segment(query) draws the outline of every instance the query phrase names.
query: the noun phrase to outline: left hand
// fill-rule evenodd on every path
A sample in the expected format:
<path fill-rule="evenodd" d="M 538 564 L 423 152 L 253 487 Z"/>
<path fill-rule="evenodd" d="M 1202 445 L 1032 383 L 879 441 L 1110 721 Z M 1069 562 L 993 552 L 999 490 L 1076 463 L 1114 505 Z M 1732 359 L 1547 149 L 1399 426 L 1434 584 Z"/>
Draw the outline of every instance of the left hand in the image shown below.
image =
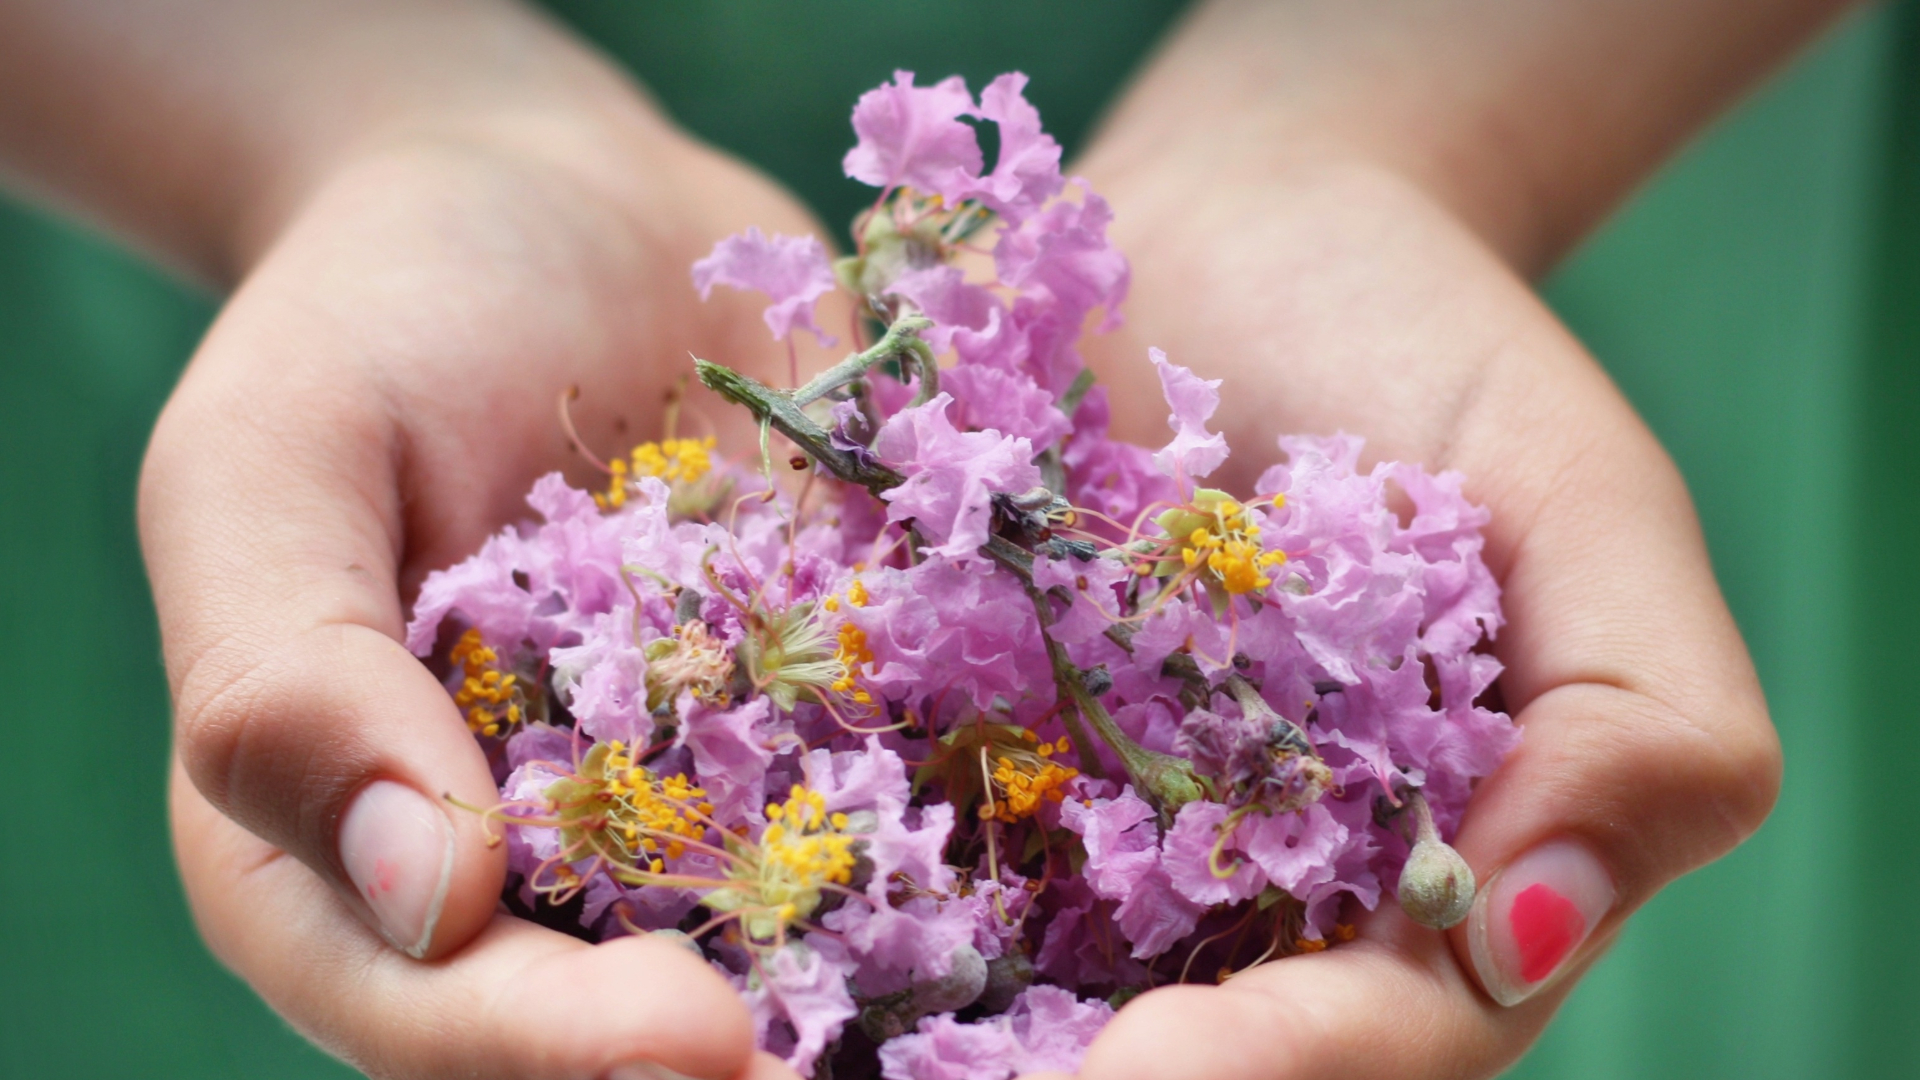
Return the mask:
<path fill-rule="evenodd" d="M 1492 508 L 1486 557 L 1503 586 L 1507 624 L 1494 646 L 1506 669 L 1498 688 L 1525 733 L 1518 749 L 1475 793 L 1455 843 L 1482 885 L 1470 920 L 1444 935 L 1415 925 L 1385 896 L 1352 943 L 1259 966 L 1218 987 L 1167 986 L 1129 1003 L 1089 1050 L 1083 1080 L 1273 1080 L 1333 1076 L 1349 1079 L 1489 1076 L 1521 1054 L 1632 912 L 1672 879 L 1726 852 L 1760 824 L 1778 791 L 1780 752 L 1751 663 L 1716 586 L 1692 507 L 1679 473 L 1600 368 L 1493 251 L 1434 197 L 1391 171 L 1355 163 L 1303 166 L 1255 183 L 1224 176 L 1200 132 L 1195 143 L 1132 158 L 1095 151 L 1085 170 L 1117 209 L 1116 235 L 1136 270 L 1126 330 L 1094 345 L 1091 360 L 1111 387 L 1116 434 L 1151 445 L 1166 440 L 1165 414 L 1143 354 L 1150 343 L 1202 375 L 1226 379 L 1220 422 L 1237 454 L 1218 477 L 1229 490 L 1248 490 L 1279 432 L 1364 434 L 1370 460 L 1402 459 L 1466 473 L 1468 496 Z M 1556 939 L 1513 915 L 1516 889 L 1545 881 L 1578 925 Z M 1479 970 L 1468 937 L 1477 928 L 1495 943 Z"/>

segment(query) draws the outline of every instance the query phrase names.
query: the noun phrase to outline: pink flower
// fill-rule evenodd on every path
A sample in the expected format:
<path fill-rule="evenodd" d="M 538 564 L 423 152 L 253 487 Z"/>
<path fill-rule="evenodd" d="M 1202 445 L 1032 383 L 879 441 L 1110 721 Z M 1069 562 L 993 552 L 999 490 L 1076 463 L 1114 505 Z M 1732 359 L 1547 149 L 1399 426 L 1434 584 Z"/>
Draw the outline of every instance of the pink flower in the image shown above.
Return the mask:
<path fill-rule="evenodd" d="M 550 660 L 554 668 L 553 685 L 574 716 L 579 730 L 597 741 L 618 740 L 628 745 L 645 745 L 655 727 L 647 707 L 646 662 L 643 651 L 635 641 L 633 609 L 628 607 L 596 616 L 585 641 L 577 646 L 551 649 Z"/>
<path fill-rule="evenodd" d="M 1019 1072 L 1024 1050 L 1009 1023 L 997 1018 L 981 1023 L 961 1023 L 949 1013 L 922 1019 L 916 1032 L 889 1039 L 880 1049 L 881 1075 L 888 1080 L 1007 1080 Z"/>
<path fill-rule="evenodd" d="M 772 701 L 762 695 L 732 709 L 719 710 L 696 704 L 688 712 L 681 737 L 690 749 L 701 782 L 715 808 L 713 815 L 719 820 L 734 821 L 747 812 L 756 810 L 765 802 L 765 774 L 773 756 L 763 727 L 769 723 Z"/>
<path fill-rule="evenodd" d="M 1314 803 L 1298 813 L 1282 815 L 1251 815 L 1236 829 L 1236 843 L 1270 883 L 1304 900 L 1313 888 L 1335 880 L 1335 858 L 1349 841 L 1349 832 L 1322 803 Z"/>
<path fill-rule="evenodd" d="M 1088 807 L 1071 800 L 1061 805 L 1062 825 L 1081 836 L 1088 857 L 1083 874 L 1096 895 L 1107 899 L 1124 900 L 1159 863 L 1158 835 L 1153 807 L 1135 795 L 1129 785 L 1117 799 L 1093 799 Z"/>
<path fill-rule="evenodd" d="M 1032 464 L 1033 448 L 1029 441 L 992 432 L 957 432 L 947 415 L 952 398 L 943 392 L 925 404 L 905 409 L 888 420 L 876 439 L 874 451 L 904 474 L 907 482 L 884 493 L 889 505 L 889 522 L 912 521 L 933 544 L 927 551 L 962 563 L 977 558 L 977 549 L 986 542 L 991 518 L 991 497 L 995 492 L 1022 493 L 1040 483 L 1040 471 Z"/>
<path fill-rule="evenodd" d="M 904 185 L 946 197 L 957 204 L 977 179 L 983 160 L 974 130 L 957 119 L 972 112 L 975 104 L 961 77 L 952 76 L 930 87 L 915 87 L 912 71 L 895 71 L 894 80 L 862 95 L 854 107 L 852 122 L 859 141 L 842 162 L 847 176 L 877 188 L 890 189 Z"/>
<path fill-rule="evenodd" d="M 430 573 L 421 588 L 407 632 L 406 644 L 417 656 L 431 653 L 442 621 L 454 613 L 480 631 L 485 642 L 509 655 L 524 643 L 542 651 L 587 628 L 593 615 L 611 610 L 627 596 L 620 572 L 621 519 L 601 515 L 588 494 L 568 486 L 558 472 L 538 479 L 527 499 L 546 523 L 505 530 L 489 539 L 478 554 L 457 565 Z"/>
<path fill-rule="evenodd" d="M 693 279 L 704 301 L 716 284 L 765 293 L 773 301 L 762 315 L 775 339 L 786 339 L 796 327 L 811 332 L 826 346 L 832 346 L 836 339 L 822 332 L 813 319 L 817 299 L 837 286 L 825 246 L 815 237 L 764 236 L 756 226 L 743 233 L 730 236 L 717 243 L 711 254 L 693 264 Z"/>
<path fill-rule="evenodd" d="M 1014 72 L 1001 75 L 981 91 L 978 117 L 996 123 L 1000 141 L 998 159 L 992 172 L 981 179 L 971 193 L 1001 215 L 1009 224 L 1018 225 L 1064 188 L 1059 166 L 1062 150 L 1055 140 L 1043 132 L 1038 111 L 1022 96 L 1028 80 L 1024 74 Z"/>
<path fill-rule="evenodd" d="M 955 952 L 973 941 L 977 919 L 973 909 L 957 901 L 939 902 L 929 897 L 917 897 L 896 905 L 885 901 L 886 883 L 877 881 L 874 891 L 883 895 L 869 904 L 853 900 L 824 917 L 823 925 L 839 937 L 854 967 L 855 982 L 863 996 L 870 997 L 901 991 L 914 983 L 942 979 L 952 972 Z"/>
<path fill-rule="evenodd" d="M 1169 363 L 1163 350 L 1151 348 L 1148 355 L 1158 371 L 1165 398 L 1171 410 L 1169 425 L 1175 433 L 1174 440 L 1154 455 L 1154 463 L 1166 475 L 1193 479 L 1208 476 L 1228 457 L 1228 449 L 1223 435 L 1206 431 L 1206 425 L 1218 408 L 1220 380 L 1202 380 L 1185 367 Z"/>
<path fill-rule="evenodd" d="M 1175 888 L 1166 869 L 1157 862 L 1136 882 L 1134 888 L 1120 903 L 1114 914 L 1115 923 L 1133 945 L 1132 957 L 1145 960 L 1162 954 L 1193 932 L 1207 907 L 1191 900 Z"/>
<path fill-rule="evenodd" d="M 1100 1031 L 1113 1017 L 1115 1011 L 1102 1000 L 1081 1001 L 1069 992 L 1056 987 L 1036 985 L 1023 992 L 1006 1014 L 1020 1039 L 1026 1054 L 1019 1072 L 1055 1072 L 1072 1073 L 1078 1070 L 1087 1048 Z"/>
<path fill-rule="evenodd" d="M 906 571 L 888 568 L 861 575 L 871 596 L 868 605 L 847 614 L 865 633 L 875 658 L 870 684 L 893 700 L 914 700 L 925 695 L 954 691 L 986 709 L 997 694 L 1016 700 L 1037 687 L 1052 687 L 1051 672 L 1032 607 L 1018 584 L 983 559 L 963 563 L 933 557 Z"/>
<path fill-rule="evenodd" d="M 1485 542 L 1481 531 L 1492 517 L 1485 508 L 1473 505 L 1462 494 L 1463 475 L 1450 471 L 1433 477 L 1413 464 L 1396 463 L 1389 474 L 1415 504 L 1414 519 L 1395 537 L 1395 547 L 1417 553 L 1426 564 L 1423 579 L 1425 614 L 1422 644 L 1430 653 L 1443 654 L 1470 650 L 1483 635 L 1491 641 L 1503 621 L 1499 605 L 1499 587 L 1480 555 Z"/>
<path fill-rule="evenodd" d="M 994 431 L 1026 441 L 1034 448 L 1043 451 L 1068 434 L 1072 425 L 1055 405 L 1053 395 L 1040 387 L 1025 372 L 1011 372 L 980 364 L 963 364 L 941 373 L 941 385 L 956 397 L 956 410 L 963 426 L 986 431 Z"/>
<path fill-rule="evenodd" d="M 1114 217 L 1109 204 L 1078 179 L 1082 202 L 1057 201 L 1016 228 L 1005 230 L 995 248 L 995 268 L 1002 284 L 1024 291 L 1039 291 L 1067 312 L 1076 337 L 1081 319 L 1095 309 L 1105 307 L 1108 315 L 1102 330 L 1118 325 L 1117 308 L 1124 299 L 1131 279 L 1127 258 L 1110 244 L 1105 234 Z"/>
<path fill-rule="evenodd" d="M 1034 960 L 1036 969 L 1050 979 L 1070 987 L 1135 985 L 1147 980 L 1147 969 L 1131 957 L 1129 950 L 1121 946 L 1122 936 L 1112 917 L 1113 903 L 1098 899 L 1080 876 L 1055 882 L 1047 891 L 1055 906 L 1045 923 L 1045 934 Z"/>
<path fill-rule="evenodd" d="M 1120 325 L 1118 309 L 1130 285 L 1130 269 L 1126 258 L 1111 245 L 1105 233 L 1113 215 L 1106 202 L 1077 180 L 1083 194 L 1079 203 L 1059 199 L 1015 228 L 1003 229 L 993 251 L 999 282 L 1018 291 L 1008 329 L 1023 339 L 1016 351 L 1011 343 L 1001 349 L 1024 353 L 1024 362 L 1039 384 L 1060 395 L 1084 367 L 1076 346 L 1088 315 L 1098 307 L 1106 310 L 1100 333 Z"/>
<path fill-rule="evenodd" d="M 1122 523 L 1121 528 L 1131 526 L 1141 511 L 1157 502 L 1169 502 L 1176 497 L 1173 482 L 1154 467 L 1151 453 L 1145 448 L 1106 437 L 1109 412 L 1106 387 L 1095 386 L 1082 401 L 1073 418 L 1074 430 L 1063 446 L 1062 459 L 1068 471 L 1068 498 L 1075 504 Z M 1095 520 L 1088 527 L 1098 530 L 1103 527 Z M 1113 533 L 1109 538 L 1118 540 L 1121 533 Z"/>
<path fill-rule="evenodd" d="M 889 880 L 898 875 L 927 890 L 938 892 L 947 890 L 953 882 L 953 873 L 942 858 L 955 821 L 953 805 L 946 803 L 936 803 L 910 809 L 883 794 L 876 803 L 878 827 L 866 837 L 868 857 L 872 863 L 876 895 L 870 891 L 878 903 L 884 903 Z"/>
<path fill-rule="evenodd" d="M 1113 1016 L 1113 1010 L 1102 1001 L 1080 1001 L 1071 991 L 1038 984 L 1023 991 L 1005 1014 L 970 1024 L 955 1021 L 950 1014 L 922 1019 L 916 1032 L 891 1039 L 880 1050 L 882 1076 L 889 1080 L 1008 1080 L 1012 1076 L 1038 1072 L 1076 1072 L 1092 1040 Z"/>
<path fill-rule="evenodd" d="M 945 351 L 952 333 L 957 329 L 981 330 L 989 324 L 1000 304 L 986 287 L 966 282 L 959 266 L 937 265 L 904 273 L 887 286 L 887 291 L 908 300 L 923 314 L 937 324 L 926 336 L 936 351 Z"/>
<path fill-rule="evenodd" d="M 1035 586 L 1043 591 L 1058 588 L 1072 598 L 1072 603 L 1063 611 L 1056 611 L 1050 630 L 1054 639 L 1068 645 L 1077 645 L 1097 639 L 1119 619 L 1115 590 L 1128 580 L 1129 570 L 1118 560 L 1098 559 L 1082 562 L 1076 559 L 1053 559 L 1041 556 L 1035 559 L 1032 572 Z"/>
<path fill-rule="evenodd" d="M 806 1077 L 812 1077 L 819 1054 L 838 1036 L 846 1021 L 856 1015 L 858 1010 L 847 989 L 845 974 L 818 952 L 800 943 L 783 948 L 764 961 L 751 976 L 735 978 L 753 1016 L 763 1047 L 784 1049 L 786 1063 Z"/>
<path fill-rule="evenodd" d="M 1226 845 L 1218 862 L 1222 869 L 1234 868 L 1231 876 L 1221 879 L 1213 873 L 1208 859 L 1220 838 L 1219 827 L 1226 819 L 1229 810 L 1221 804 L 1197 800 L 1181 808 L 1165 838 L 1162 863 L 1174 888 L 1186 899 L 1207 907 L 1250 899 L 1259 893 L 1267 880 L 1258 868 L 1234 855 L 1240 833 L 1250 822 L 1244 818 L 1236 826 L 1233 842 Z"/>
<path fill-rule="evenodd" d="M 803 760 L 806 785 L 823 796 L 828 810 L 834 812 L 875 808 L 883 799 L 897 807 L 905 805 L 910 797 L 910 786 L 900 754 L 881 746 L 878 736 L 867 736 L 862 749 L 839 751 L 820 749 L 809 752 Z"/>

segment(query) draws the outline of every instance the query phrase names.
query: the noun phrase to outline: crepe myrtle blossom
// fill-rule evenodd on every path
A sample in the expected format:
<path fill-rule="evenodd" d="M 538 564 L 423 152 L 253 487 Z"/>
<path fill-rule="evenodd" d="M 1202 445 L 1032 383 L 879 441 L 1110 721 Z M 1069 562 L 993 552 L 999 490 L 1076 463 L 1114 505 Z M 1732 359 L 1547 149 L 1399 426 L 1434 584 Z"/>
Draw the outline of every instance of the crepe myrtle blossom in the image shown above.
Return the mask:
<path fill-rule="evenodd" d="M 716 284 L 762 292 L 772 300 L 762 316 L 776 340 L 788 338 L 796 328 L 807 330 L 829 348 L 838 340 L 824 333 L 813 320 L 817 299 L 835 288 L 835 281 L 824 245 L 815 237 L 764 236 L 757 227 L 720 241 L 711 254 L 695 263 L 692 276 L 704 300 Z"/>
<path fill-rule="evenodd" d="M 422 583 L 405 639 L 436 671 L 496 770 L 498 802 L 470 808 L 508 849 L 510 907 L 593 939 L 660 933 L 695 948 L 739 989 L 763 1046 L 802 1073 L 849 1068 L 895 1080 L 1002 1080 L 1033 1071 L 1072 1071 L 1117 1006 L 1151 985 L 1208 980 L 1352 939 L 1355 916 L 1390 895 L 1425 925 L 1447 926 L 1473 899 L 1472 875 L 1448 845 L 1476 781 L 1498 768 L 1520 734 L 1482 700 L 1501 670 L 1484 646 L 1502 626 L 1499 587 L 1482 558 L 1487 517 L 1458 475 L 1392 462 L 1364 466 L 1356 436 L 1285 436 L 1252 492 L 1202 487 L 1230 454 L 1212 423 L 1223 387 L 1152 349 L 1136 373 L 1165 397 L 1171 441 L 1144 449 L 1108 437 L 1108 396 L 1078 359 L 1082 330 L 1114 322 L 1131 273 L 1105 235 L 1114 210 L 1060 167 L 1019 74 L 1001 75 L 975 99 L 958 77 L 923 86 L 903 71 L 857 103 L 847 174 L 881 190 L 837 263 L 817 239 L 747 233 L 722 241 L 692 272 L 702 296 L 719 284 L 764 292 L 775 337 L 814 327 L 814 303 L 839 287 L 861 315 L 854 353 L 804 385 L 775 390 L 714 362 L 695 363 L 701 381 L 763 424 L 762 454 L 727 459 L 710 440 L 676 434 L 677 402 L 660 437 L 604 461 L 566 432 L 605 476 L 586 489 L 550 474 L 528 496 L 533 516 Z M 999 160 L 984 161 L 974 124 L 999 125 Z"/>

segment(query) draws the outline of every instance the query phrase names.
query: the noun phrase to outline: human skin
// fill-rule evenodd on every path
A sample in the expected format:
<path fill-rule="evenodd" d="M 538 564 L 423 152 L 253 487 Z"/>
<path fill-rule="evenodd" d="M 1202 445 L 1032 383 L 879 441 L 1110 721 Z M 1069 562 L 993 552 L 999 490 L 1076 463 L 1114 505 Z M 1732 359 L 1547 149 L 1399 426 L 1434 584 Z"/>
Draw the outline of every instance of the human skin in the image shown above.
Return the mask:
<path fill-rule="evenodd" d="M 589 481 L 553 422 L 553 402 L 576 384 L 583 436 L 605 450 L 653 431 L 688 350 L 780 379 L 785 369 L 747 297 L 692 304 L 686 268 L 718 238 L 746 226 L 828 235 L 768 182 L 679 134 L 604 63 L 537 17 L 506 3 L 15 3 L 0 7 L 0 157 L 30 189 L 107 224 L 153 254 L 234 291 L 158 424 L 141 482 L 141 526 L 175 698 L 177 750 L 172 799 L 177 853 L 198 923 L 215 952 L 314 1040 L 376 1076 L 592 1077 L 637 1061 L 712 1080 L 785 1069 L 752 1049 L 746 1013 L 726 984 L 685 952 L 638 938 L 592 947 L 496 913 L 505 865 L 472 816 L 454 814 L 453 880 L 420 962 L 387 945 L 341 867 L 338 822 L 372 779 L 486 804 L 495 795 L 483 758 L 439 682 L 398 644 L 408 595 L 427 571 L 459 559 L 522 510 L 529 481 L 556 466 Z M 1244 488 L 1280 430 L 1365 434 L 1371 455 L 1463 470 L 1470 495 L 1493 509 L 1488 557 L 1505 588 L 1502 694 L 1527 732 L 1519 752 L 1475 794 L 1457 844 L 1483 881 L 1541 843 L 1572 837 L 1598 856 L 1619 899 L 1568 964 L 1576 974 L 1662 883 L 1724 852 L 1760 824 L 1778 788 L 1779 754 L 1746 653 L 1718 595 L 1683 483 L 1616 390 L 1526 286 L 1686 135 L 1838 10 L 1816 0 L 1463 0 L 1302 3 L 1207 5 L 1155 60 L 1080 165 L 1120 212 L 1114 235 L 1136 268 L 1127 328 L 1089 348 L 1125 435 L 1162 442 L 1165 419 L 1143 355 L 1148 342 L 1233 389 L 1219 419 L 1238 453 L 1227 482 Z M 1564 978 L 1511 1009 L 1480 992 L 1462 933 L 1424 931 L 1386 904 L 1353 945 L 1260 968 L 1219 988 L 1167 988 L 1130 1004 L 1088 1054 L 1085 1077 L 1461 1076 L 1491 1073 L 1529 1045 L 1571 983 Z"/>

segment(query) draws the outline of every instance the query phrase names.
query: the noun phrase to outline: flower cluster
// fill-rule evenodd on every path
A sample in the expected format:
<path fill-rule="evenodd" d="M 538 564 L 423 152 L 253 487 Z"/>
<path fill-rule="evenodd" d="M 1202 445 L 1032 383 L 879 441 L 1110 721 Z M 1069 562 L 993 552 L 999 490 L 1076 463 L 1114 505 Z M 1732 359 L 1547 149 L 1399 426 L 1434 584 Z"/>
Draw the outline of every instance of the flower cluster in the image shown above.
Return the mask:
<path fill-rule="evenodd" d="M 1108 204 L 1067 178 L 1016 73 L 998 77 L 976 99 L 958 78 L 921 87 L 907 72 L 859 99 L 846 173 L 880 190 L 837 262 L 817 238 L 741 234 L 694 267 L 695 284 L 760 290 L 775 338 L 814 332 L 817 299 L 838 287 L 856 304 L 855 353 L 803 386 L 772 388 L 716 363 L 698 362 L 700 380 L 764 424 L 763 453 L 809 471 L 785 487 L 765 461 L 729 462 L 672 433 L 613 462 L 600 492 L 543 477 L 528 499 L 541 520 L 497 534 L 474 556 L 424 582 L 407 636 L 416 654 L 444 659 L 448 689 L 497 767 L 501 802 L 486 812 L 509 846 L 513 909 L 594 938 L 653 932 L 689 939 L 749 1003 L 764 1045 L 807 1075 L 832 1054 L 861 1054 L 889 1080 L 979 1078 L 1075 1068 L 1089 1040 L 1129 997 L 1166 982 L 1220 980 L 1255 964 L 1351 939 L 1354 914 L 1392 893 L 1420 920 L 1444 925 L 1473 884 L 1445 844 L 1477 779 L 1494 771 L 1519 737 L 1509 718 L 1481 703 L 1500 667 L 1481 647 L 1500 626 L 1499 589 L 1481 556 L 1485 512 L 1462 497 L 1461 477 L 1389 462 L 1362 469 L 1357 437 L 1282 437 L 1282 459 L 1241 495 L 1199 486 L 1229 455 L 1212 422 L 1220 387 L 1152 351 L 1173 438 L 1155 451 L 1110 439 L 1107 402 L 1076 351 L 1084 327 L 1113 325 L 1129 284 L 1128 262 L 1107 242 Z M 986 169 L 975 125 L 998 126 L 998 161 Z M 1450 877 L 1415 881 L 1430 862 Z"/>

